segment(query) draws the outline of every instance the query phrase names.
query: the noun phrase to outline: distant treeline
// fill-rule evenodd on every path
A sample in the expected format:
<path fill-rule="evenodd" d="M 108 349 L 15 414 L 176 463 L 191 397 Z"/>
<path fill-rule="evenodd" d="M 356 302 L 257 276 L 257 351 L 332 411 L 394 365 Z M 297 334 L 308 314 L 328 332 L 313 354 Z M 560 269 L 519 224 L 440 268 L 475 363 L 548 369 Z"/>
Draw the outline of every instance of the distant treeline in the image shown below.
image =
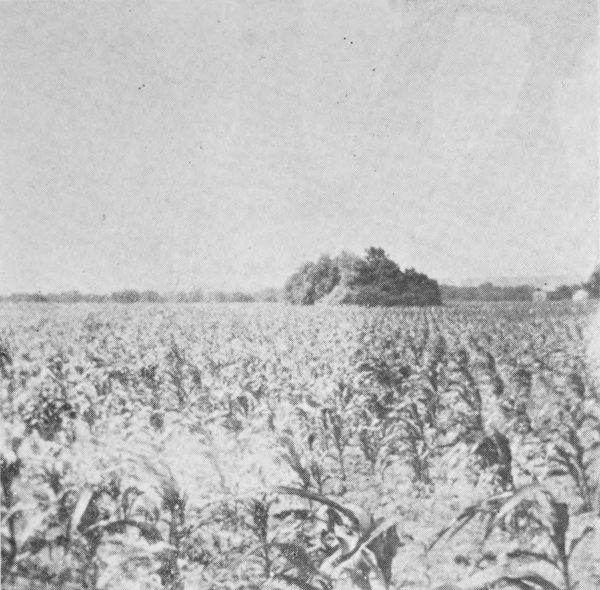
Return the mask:
<path fill-rule="evenodd" d="M 418 299 L 415 293 L 430 301 L 438 302 L 438 287 L 436 282 L 410 268 L 403 274 L 381 249 L 370 249 L 370 256 L 363 260 L 354 255 L 343 253 L 335 259 L 323 255 L 316 263 L 307 263 L 290 278 L 283 289 L 266 289 L 258 292 L 234 291 L 206 291 L 202 289 L 165 293 L 149 290 L 126 289 L 108 294 L 86 294 L 76 291 L 53 293 L 16 293 L 6 296 L 0 296 L 0 301 L 38 303 L 162 303 L 166 302 L 187 303 L 207 302 L 222 303 L 270 302 L 286 301 L 294 303 L 312 304 L 331 293 L 336 286 L 342 285 L 346 287 L 338 299 L 354 297 L 350 302 L 365 303 L 356 297 L 368 295 L 379 303 L 383 293 L 388 299 L 392 297 L 395 305 L 399 296 L 401 303 L 415 304 Z M 442 302 L 464 301 L 473 302 L 531 301 L 537 288 L 531 285 L 501 286 L 486 282 L 478 286 L 439 285 L 439 292 Z M 547 292 L 547 300 L 554 301 L 571 299 L 576 291 L 583 289 L 593 298 L 600 298 L 600 267 L 596 267 L 587 282 L 562 286 Z M 397 289 L 390 289 L 390 283 L 396 288 L 401 283 Z"/>
<path fill-rule="evenodd" d="M 186 303 L 209 302 L 223 303 L 276 301 L 280 299 L 279 291 L 272 289 L 267 289 L 259 292 L 225 291 L 205 291 L 198 289 L 193 290 L 167 293 L 161 293 L 152 290 L 140 291 L 133 289 L 128 289 L 106 294 L 85 294 L 78 291 L 74 291 L 55 293 L 17 293 L 6 296 L 0 297 L 0 301 L 36 303 L 61 303 L 65 304 L 80 303 L 121 303 L 125 304 L 144 303 L 162 303 L 169 302 Z"/>
<path fill-rule="evenodd" d="M 508 286 L 496 286 L 489 281 L 478 286 L 463 286 L 441 285 L 440 288 L 443 301 L 485 301 L 489 302 L 512 301 L 531 301 L 535 287 L 528 285 L 516 286 L 512 287 Z"/>
<path fill-rule="evenodd" d="M 440 289 L 443 301 L 485 301 L 489 302 L 512 301 L 531 301 L 537 288 L 531 285 L 509 286 L 498 286 L 488 281 L 478 286 L 463 286 L 441 285 Z M 597 267 L 591 275 L 588 281 L 570 285 L 562 285 L 553 290 L 546 291 L 547 300 L 552 301 L 566 300 L 571 299 L 576 292 L 583 289 L 593 298 L 600 298 L 600 267 Z"/>

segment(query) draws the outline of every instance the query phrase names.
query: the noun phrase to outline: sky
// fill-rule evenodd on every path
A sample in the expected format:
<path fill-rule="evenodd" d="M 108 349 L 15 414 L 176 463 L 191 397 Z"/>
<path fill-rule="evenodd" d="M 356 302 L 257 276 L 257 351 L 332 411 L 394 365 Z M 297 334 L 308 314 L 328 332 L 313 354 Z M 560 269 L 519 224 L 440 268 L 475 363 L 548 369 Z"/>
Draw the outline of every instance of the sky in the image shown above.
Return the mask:
<path fill-rule="evenodd" d="M 77 290 L 102 293 L 125 287 L 164 290 L 195 288 L 254 289 L 280 285 L 304 261 L 343 250 L 360 253 L 370 246 L 382 246 L 401 267 L 415 267 L 435 278 L 560 275 L 587 277 L 599 259 L 597 9 L 590 0 L 234 0 L 191 2 L 1 2 L 0 16 L 0 292 Z"/>

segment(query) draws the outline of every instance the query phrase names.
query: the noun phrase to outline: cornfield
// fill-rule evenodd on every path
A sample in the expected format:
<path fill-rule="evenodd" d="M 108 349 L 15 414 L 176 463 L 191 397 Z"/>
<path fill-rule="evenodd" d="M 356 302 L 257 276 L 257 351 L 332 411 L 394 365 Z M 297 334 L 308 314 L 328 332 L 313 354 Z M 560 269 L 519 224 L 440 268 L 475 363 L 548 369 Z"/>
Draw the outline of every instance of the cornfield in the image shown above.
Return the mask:
<path fill-rule="evenodd" d="M 597 370 L 588 359 L 589 323 L 594 303 L 471 305 L 426 309 L 295 308 L 273 305 L 3 305 L 0 310 L 2 553 L 2 583 L 7 588 L 153 589 L 157 590 L 295 588 L 307 590 L 413 588 L 517 588 L 529 590 L 587 590 L 600 586 L 600 393 Z"/>

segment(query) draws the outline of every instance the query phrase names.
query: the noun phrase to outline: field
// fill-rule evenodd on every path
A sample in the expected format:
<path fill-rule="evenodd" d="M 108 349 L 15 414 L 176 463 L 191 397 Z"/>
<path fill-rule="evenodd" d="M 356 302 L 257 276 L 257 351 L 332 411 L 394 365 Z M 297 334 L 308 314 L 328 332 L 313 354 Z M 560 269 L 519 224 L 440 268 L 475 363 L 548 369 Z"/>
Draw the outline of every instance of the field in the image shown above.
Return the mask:
<path fill-rule="evenodd" d="M 6 588 L 158 589 L 343 588 L 519 588 L 527 590 L 587 590 L 600 586 L 600 389 L 588 356 L 588 323 L 596 304 L 545 303 L 413 309 L 301 308 L 270 305 L 64 305 L 3 305 L 0 309 L 0 351 L 2 430 L 2 581 Z"/>

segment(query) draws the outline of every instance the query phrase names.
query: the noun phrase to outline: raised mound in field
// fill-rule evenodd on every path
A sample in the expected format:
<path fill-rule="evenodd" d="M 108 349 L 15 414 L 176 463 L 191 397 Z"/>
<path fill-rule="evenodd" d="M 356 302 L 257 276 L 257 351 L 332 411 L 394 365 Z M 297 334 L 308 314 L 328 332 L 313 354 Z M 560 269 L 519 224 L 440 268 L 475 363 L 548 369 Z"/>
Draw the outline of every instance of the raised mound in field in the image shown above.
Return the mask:
<path fill-rule="evenodd" d="M 396 263 L 389 258 L 382 248 L 369 248 L 364 258 L 348 253 L 343 253 L 334 258 L 324 255 L 315 263 L 310 262 L 303 265 L 286 283 L 284 290 L 286 300 L 294 304 L 309 305 L 317 303 L 331 305 L 350 304 L 368 306 L 424 306 L 439 305 L 441 301 L 440 290 L 437 282 L 411 268 L 402 271 Z"/>

